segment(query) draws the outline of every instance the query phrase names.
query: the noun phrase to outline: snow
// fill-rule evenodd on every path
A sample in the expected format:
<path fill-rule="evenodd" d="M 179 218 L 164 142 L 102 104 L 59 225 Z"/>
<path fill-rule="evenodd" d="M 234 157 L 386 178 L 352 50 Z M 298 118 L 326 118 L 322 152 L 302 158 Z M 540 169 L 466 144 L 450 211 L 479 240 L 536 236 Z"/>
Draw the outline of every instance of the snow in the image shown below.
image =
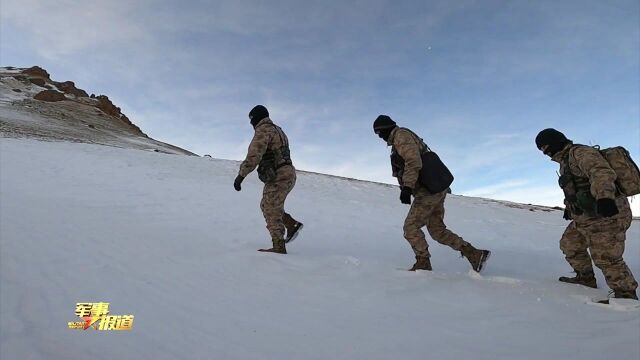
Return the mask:
<path fill-rule="evenodd" d="M 2 138 L 0 146 L 0 359 L 493 359 L 640 359 L 640 312 L 635 301 L 613 301 L 611 305 L 596 305 L 590 299 L 606 298 L 608 290 L 598 270 L 599 290 L 558 283 L 557 277 L 570 271 L 557 245 L 566 224 L 560 212 L 475 198 L 449 196 L 446 203 L 448 227 L 478 246 L 494 251 L 485 271 L 477 275 L 457 253 L 430 240 L 434 271 L 405 272 L 413 261 L 412 251 L 402 236 L 402 222 L 408 208 L 399 202 L 396 187 L 300 172 L 297 185 L 287 201 L 287 209 L 306 225 L 286 256 L 256 252 L 270 243 L 259 208 L 261 185 L 254 174 L 247 178 L 240 193 L 232 190 L 238 162 L 85 144 Z M 136 315 L 132 332 L 102 332 L 67 329 L 67 322 L 78 320 L 74 313 L 76 302 L 111 302 L 111 313 Z M 640 276 L 640 229 L 636 220 L 629 232 L 625 257 L 633 272 Z"/>

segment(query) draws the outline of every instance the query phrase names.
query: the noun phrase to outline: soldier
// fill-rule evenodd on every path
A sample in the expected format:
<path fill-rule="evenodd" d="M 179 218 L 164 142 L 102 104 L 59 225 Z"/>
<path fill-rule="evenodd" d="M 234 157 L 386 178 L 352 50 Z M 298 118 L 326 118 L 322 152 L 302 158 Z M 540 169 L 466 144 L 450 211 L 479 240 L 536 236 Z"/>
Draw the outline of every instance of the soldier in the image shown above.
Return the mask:
<path fill-rule="evenodd" d="M 301 222 L 297 221 L 284 211 L 284 204 L 287 196 L 294 186 L 296 181 L 296 171 L 291 162 L 288 138 L 281 128 L 273 123 L 269 116 L 268 110 L 263 105 L 257 105 L 249 113 L 250 122 L 256 131 L 249 146 L 246 158 L 240 165 L 239 172 L 234 182 L 234 187 L 237 191 L 241 191 L 241 184 L 245 177 L 257 167 L 260 180 L 264 182 L 263 196 L 260 206 L 266 221 L 266 226 L 271 236 L 273 245 L 271 249 L 262 249 L 258 251 L 287 254 L 285 244 L 294 240 L 303 226 Z"/>
<path fill-rule="evenodd" d="M 374 122 L 373 127 L 375 133 L 392 147 L 392 164 L 393 176 L 397 178 L 401 187 L 400 201 L 404 204 L 411 204 L 409 212 L 404 223 L 404 236 L 411 246 L 415 254 L 416 261 L 410 271 L 421 270 L 432 270 L 428 248 L 424 233 L 421 229 L 425 224 L 431 237 L 438 242 L 460 252 L 468 260 L 475 271 L 480 272 L 489 256 L 490 252 L 486 250 L 478 250 L 459 236 L 446 228 L 444 221 L 444 201 L 449 189 L 436 193 L 430 193 L 419 181 L 419 173 L 422 167 L 422 154 L 425 150 L 425 144 L 411 131 L 405 128 L 398 127 L 390 117 L 385 115 L 380 115 Z M 411 203 L 411 196 L 415 197 L 412 205 Z"/>
<path fill-rule="evenodd" d="M 617 176 L 607 160 L 593 147 L 575 144 L 559 131 L 550 128 L 541 131 L 535 139 L 538 149 L 560 165 L 560 173 L 559 184 L 565 195 L 565 204 L 564 219 L 571 220 L 560 241 L 560 248 L 576 274 L 575 277 L 560 277 L 558 281 L 597 288 L 592 262 L 603 271 L 608 286 L 613 290 L 614 298 L 626 298 L 637 299 L 636 289 L 638 285 L 622 256 L 625 246 L 626 232 L 632 221 L 632 215 L 627 197 L 618 191 L 615 183 Z"/>

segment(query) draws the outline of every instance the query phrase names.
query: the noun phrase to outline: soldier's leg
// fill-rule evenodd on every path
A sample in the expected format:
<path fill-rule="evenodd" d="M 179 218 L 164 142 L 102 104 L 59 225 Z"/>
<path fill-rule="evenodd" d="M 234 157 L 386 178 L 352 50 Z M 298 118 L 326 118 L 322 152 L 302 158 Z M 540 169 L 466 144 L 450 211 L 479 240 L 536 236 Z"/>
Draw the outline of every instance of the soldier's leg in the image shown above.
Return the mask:
<path fill-rule="evenodd" d="M 566 229 L 561 238 L 559 244 L 561 250 L 565 256 L 565 258 L 570 265 L 577 274 L 586 274 L 593 273 L 593 268 L 591 258 L 587 251 L 588 247 L 587 238 L 578 231 L 575 221 L 572 221 Z"/>
<path fill-rule="evenodd" d="M 443 221 L 445 213 L 444 204 L 446 195 L 446 191 L 433 195 L 432 202 L 433 202 L 432 209 L 433 209 L 429 217 L 426 225 L 429 233 L 432 238 L 441 244 L 446 245 L 458 251 L 468 244 L 462 237 L 447 229 Z"/>
<path fill-rule="evenodd" d="M 286 237 L 285 241 L 288 243 L 294 240 L 297 236 L 299 232 L 303 225 L 302 223 L 295 219 L 288 213 L 285 211 L 283 214 L 282 218 L 286 231 Z M 296 177 L 295 168 L 291 167 L 289 168 L 285 168 L 285 171 L 290 174 L 288 175 L 293 178 L 293 183 L 291 186 L 292 189 L 295 185 Z"/>
<path fill-rule="evenodd" d="M 273 240 L 284 240 L 285 229 L 283 221 L 284 205 L 287 195 L 292 189 L 295 182 L 295 175 L 293 178 L 289 176 L 280 176 L 280 173 L 278 177 L 273 183 L 264 184 L 263 197 L 260 206 L 266 222 L 266 226 Z"/>
<path fill-rule="evenodd" d="M 626 218 L 612 219 L 606 219 L 602 220 L 597 224 L 590 226 L 587 230 L 591 231 L 589 235 L 591 255 L 596 266 L 602 270 L 608 285 L 613 291 L 635 292 L 638 286 L 638 284 L 629 268 L 623 259 L 623 255 L 625 247 L 626 231 L 630 227 L 631 220 L 629 215 L 628 221 Z"/>
<path fill-rule="evenodd" d="M 424 233 L 421 229 L 426 223 L 431 209 L 431 205 L 428 201 L 427 197 L 423 192 L 417 191 L 408 213 L 403 226 L 404 237 L 408 241 L 417 257 L 429 257 L 428 246 Z"/>

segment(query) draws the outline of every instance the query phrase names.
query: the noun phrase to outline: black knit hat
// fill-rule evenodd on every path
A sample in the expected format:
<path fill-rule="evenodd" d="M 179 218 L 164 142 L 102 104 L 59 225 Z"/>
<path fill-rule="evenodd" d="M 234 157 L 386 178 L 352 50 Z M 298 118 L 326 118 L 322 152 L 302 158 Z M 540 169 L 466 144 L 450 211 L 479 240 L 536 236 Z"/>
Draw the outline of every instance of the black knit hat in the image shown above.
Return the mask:
<path fill-rule="evenodd" d="M 373 125 L 374 132 L 385 129 L 393 128 L 397 126 L 396 124 L 389 116 L 385 115 L 379 115 L 374 122 Z"/>
<path fill-rule="evenodd" d="M 269 117 L 269 113 L 267 109 L 267 108 L 262 105 L 257 105 L 250 111 L 249 115 L 250 121 L 253 125 L 255 125 L 261 120 L 267 117 Z"/>
<path fill-rule="evenodd" d="M 552 128 L 548 128 L 539 132 L 535 139 L 536 145 L 539 149 L 547 144 L 548 148 L 545 153 L 552 156 L 553 155 L 564 148 L 567 144 L 571 142 L 564 134 L 557 130 Z"/>

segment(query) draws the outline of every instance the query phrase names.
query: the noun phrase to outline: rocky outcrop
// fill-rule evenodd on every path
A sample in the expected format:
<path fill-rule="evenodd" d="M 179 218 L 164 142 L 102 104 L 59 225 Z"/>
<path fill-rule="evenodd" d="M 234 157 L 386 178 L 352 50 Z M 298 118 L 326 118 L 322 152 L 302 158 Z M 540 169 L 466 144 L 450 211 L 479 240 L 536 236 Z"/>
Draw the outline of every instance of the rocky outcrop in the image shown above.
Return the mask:
<path fill-rule="evenodd" d="M 83 90 L 76 87 L 74 81 L 69 81 L 59 82 L 51 80 L 49 73 L 45 70 L 37 66 L 32 67 L 24 70 L 21 73 L 28 76 L 28 81 L 34 84 L 42 87 L 51 88 L 50 84 L 55 85 L 58 89 L 64 93 L 72 95 L 78 97 L 87 97 L 89 96 L 86 91 Z"/>
<path fill-rule="evenodd" d="M 34 96 L 34 99 L 44 101 L 51 102 L 55 102 L 59 101 L 66 100 L 66 98 L 64 94 L 55 90 L 44 90 Z"/>
<path fill-rule="evenodd" d="M 85 90 L 78 88 L 73 81 L 67 81 L 59 82 L 52 80 L 49 73 L 44 69 L 38 66 L 34 66 L 27 69 L 19 69 L 19 72 L 11 73 L 10 76 L 26 85 L 34 84 L 40 87 L 47 89 L 36 94 L 33 98 L 37 100 L 49 102 L 56 102 L 66 100 L 72 101 L 76 103 L 95 108 L 98 116 L 107 117 L 111 117 L 113 122 L 124 124 L 129 131 L 138 136 L 147 137 L 138 126 L 137 126 L 105 95 L 88 94 Z M 15 68 L 6 67 L 7 70 L 15 70 Z M 31 91 L 38 90 L 28 87 Z M 20 89 L 16 89 L 15 92 L 20 92 Z"/>
<path fill-rule="evenodd" d="M 41 78 L 29 78 L 28 80 L 33 84 L 34 84 L 41 87 L 45 87 L 46 85 L 45 79 Z"/>
<path fill-rule="evenodd" d="M 104 95 L 100 95 L 95 97 L 98 101 L 96 107 L 102 111 L 107 115 L 115 117 L 119 119 L 131 127 L 133 131 L 142 136 L 148 136 L 143 133 L 141 129 L 130 121 L 127 116 L 122 113 L 120 108 L 114 105 L 108 97 Z"/>
<path fill-rule="evenodd" d="M 66 81 L 64 82 L 53 82 L 56 86 L 58 89 L 67 94 L 73 95 L 79 97 L 87 97 L 89 96 L 86 91 L 76 88 L 76 87 L 73 81 Z"/>
<path fill-rule="evenodd" d="M 99 100 L 96 106 L 96 107 L 101 110 L 108 115 L 120 118 L 120 108 L 115 106 L 106 95 L 100 95 L 95 98 Z"/>
<path fill-rule="evenodd" d="M 131 122 L 126 115 L 122 114 L 121 113 L 120 119 L 127 124 L 136 132 L 141 136 L 147 137 L 147 135 L 143 133 L 141 129 L 136 125 Z"/>
<path fill-rule="evenodd" d="M 37 66 L 33 66 L 33 67 L 23 70 L 22 73 L 31 77 L 33 77 L 42 78 L 51 81 L 49 73 L 45 70 Z"/>

